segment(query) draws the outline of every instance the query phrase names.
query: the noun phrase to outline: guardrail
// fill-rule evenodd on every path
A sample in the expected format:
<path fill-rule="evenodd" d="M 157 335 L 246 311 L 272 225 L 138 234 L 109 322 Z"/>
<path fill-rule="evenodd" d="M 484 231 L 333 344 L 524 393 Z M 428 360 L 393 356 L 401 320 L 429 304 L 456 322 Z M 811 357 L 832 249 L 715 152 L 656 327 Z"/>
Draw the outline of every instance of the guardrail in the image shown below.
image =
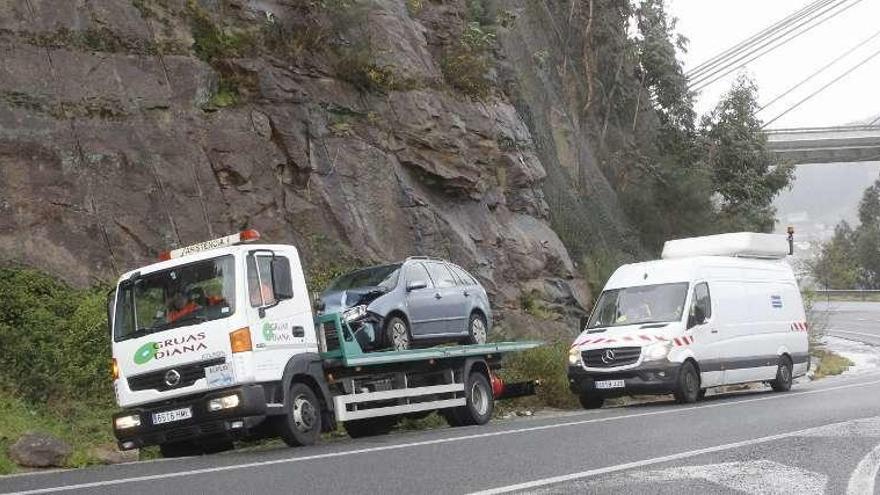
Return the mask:
<path fill-rule="evenodd" d="M 877 290 L 873 289 L 817 289 L 813 291 L 816 295 L 823 295 L 828 297 L 837 295 L 842 296 L 850 295 L 858 297 L 860 300 L 865 301 L 870 296 L 875 296 L 880 298 L 880 289 Z"/>

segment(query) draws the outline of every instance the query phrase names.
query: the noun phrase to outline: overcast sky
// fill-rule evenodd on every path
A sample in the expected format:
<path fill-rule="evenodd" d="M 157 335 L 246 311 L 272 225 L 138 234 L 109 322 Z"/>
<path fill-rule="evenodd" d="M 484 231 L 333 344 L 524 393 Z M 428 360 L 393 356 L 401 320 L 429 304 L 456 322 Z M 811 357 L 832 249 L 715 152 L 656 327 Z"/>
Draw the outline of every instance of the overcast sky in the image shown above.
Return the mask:
<path fill-rule="evenodd" d="M 880 30 L 880 0 L 863 0 L 852 8 L 751 63 L 745 70 L 758 82 L 762 105 L 774 98 L 844 52 Z M 806 0 L 666 0 L 669 12 L 678 19 L 677 31 L 690 39 L 689 50 L 683 57 L 686 70 L 694 67 L 810 3 Z M 863 120 L 880 114 L 880 54 L 859 69 L 772 124 L 773 128 L 839 125 Z M 760 117 L 768 121 L 880 48 L 880 35 L 870 42 L 833 66 L 790 95 L 761 112 Z M 735 73 L 706 88 L 698 97 L 697 109 L 701 114 L 711 109 L 733 81 Z"/>

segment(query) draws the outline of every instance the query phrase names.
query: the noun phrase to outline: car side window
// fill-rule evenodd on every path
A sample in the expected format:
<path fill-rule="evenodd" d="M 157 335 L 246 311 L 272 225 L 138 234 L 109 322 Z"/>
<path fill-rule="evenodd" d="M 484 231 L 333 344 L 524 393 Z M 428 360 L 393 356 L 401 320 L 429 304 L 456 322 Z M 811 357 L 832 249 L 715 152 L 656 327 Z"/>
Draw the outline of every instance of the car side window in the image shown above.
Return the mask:
<path fill-rule="evenodd" d="M 428 263 L 427 267 L 436 288 L 444 288 L 453 287 L 457 285 L 455 277 L 452 273 L 444 264 L 438 263 Z"/>
<path fill-rule="evenodd" d="M 447 265 L 458 277 L 464 285 L 478 285 L 475 279 L 469 274 L 461 268 L 455 265 Z"/>
<path fill-rule="evenodd" d="M 406 285 L 413 282 L 424 281 L 429 288 L 433 285 L 430 277 L 424 266 L 420 263 L 411 263 L 406 266 L 405 277 Z"/>
<path fill-rule="evenodd" d="M 271 263 L 271 256 L 251 255 L 247 257 L 247 280 L 250 303 L 252 307 L 261 307 L 271 305 L 275 303 L 275 299 L 274 290 L 272 286 Z"/>
<path fill-rule="evenodd" d="M 707 283 L 703 282 L 698 284 L 694 287 L 693 300 L 688 320 L 694 324 L 689 323 L 689 327 L 703 322 L 711 318 L 712 312 L 710 291 Z"/>

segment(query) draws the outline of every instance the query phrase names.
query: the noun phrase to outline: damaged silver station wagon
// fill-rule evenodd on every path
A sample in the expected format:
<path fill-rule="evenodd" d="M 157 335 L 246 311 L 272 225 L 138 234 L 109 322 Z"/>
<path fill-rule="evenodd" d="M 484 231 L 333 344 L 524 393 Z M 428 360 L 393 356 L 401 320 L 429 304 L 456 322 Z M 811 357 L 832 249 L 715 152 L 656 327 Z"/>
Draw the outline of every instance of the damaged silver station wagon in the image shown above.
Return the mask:
<path fill-rule="evenodd" d="M 398 350 L 414 347 L 418 344 L 451 341 L 481 344 L 486 342 L 492 319 L 489 301 L 485 290 L 472 275 L 456 265 L 445 261 L 424 257 L 410 257 L 401 263 L 373 266 L 348 273 L 334 280 L 318 300 L 318 310 L 327 313 L 340 312 L 352 328 L 362 348 L 374 350 L 388 348 Z"/>

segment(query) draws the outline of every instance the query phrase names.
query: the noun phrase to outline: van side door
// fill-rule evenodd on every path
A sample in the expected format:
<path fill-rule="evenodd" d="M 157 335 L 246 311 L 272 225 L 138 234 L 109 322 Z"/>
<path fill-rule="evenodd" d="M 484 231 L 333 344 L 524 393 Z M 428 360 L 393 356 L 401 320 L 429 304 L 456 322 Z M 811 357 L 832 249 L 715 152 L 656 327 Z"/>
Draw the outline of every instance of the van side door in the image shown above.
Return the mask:
<path fill-rule="evenodd" d="M 703 388 L 721 385 L 723 377 L 723 365 L 721 361 L 720 344 L 721 339 L 712 300 L 712 293 L 708 281 L 694 283 L 691 293 L 689 309 L 687 315 L 686 329 L 684 335 L 684 343 L 690 347 L 700 368 L 701 384 Z"/>

